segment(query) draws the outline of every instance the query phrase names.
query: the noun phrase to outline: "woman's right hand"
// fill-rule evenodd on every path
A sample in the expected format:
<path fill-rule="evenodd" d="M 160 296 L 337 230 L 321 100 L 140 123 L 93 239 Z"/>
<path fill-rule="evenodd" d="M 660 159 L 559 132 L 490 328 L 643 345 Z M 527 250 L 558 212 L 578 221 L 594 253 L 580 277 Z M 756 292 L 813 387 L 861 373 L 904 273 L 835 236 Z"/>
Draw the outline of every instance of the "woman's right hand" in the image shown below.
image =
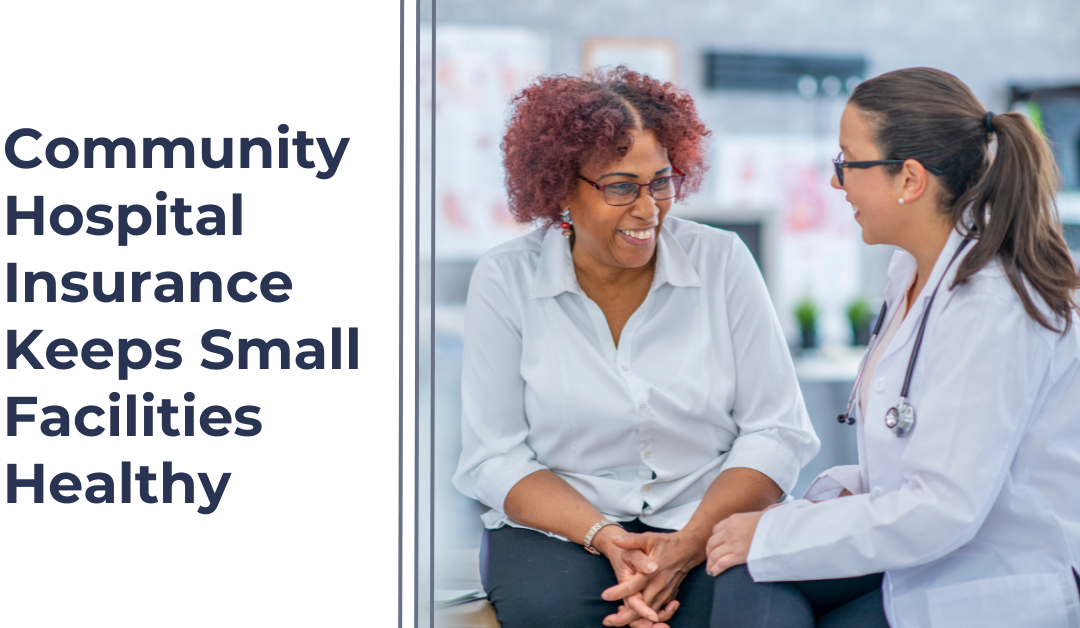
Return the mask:
<path fill-rule="evenodd" d="M 604 624 L 610 626 L 631 626 L 631 628 L 668 628 L 664 623 L 671 618 L 680 603 L 673 600 L 660 610 L 652 609 L 645 601 L 641 593 L 647 582 L 647 575 L 654 573 L 659 567 L 644 551 L 636 549 L 622 549 L 611 540 L 618 535 L 633 535 L 614 526 L 607 526 L 599 531 L 593 540 L 593 544 L 610 562 L 619 583 L 631 582 L 632 586 L 637 592 L 624 599 L 616 614 L 605 619 Z"/>
<path fill-rule="evenodd" d="M 504 512 L 514 521 L 527 526 L 555 533 L 567 538 L 582 539 L 590 526 L 604 518 L 593 505 L 554 472 L 544 469 L 533 473 L 520 480 L 509 492 L 504 503 Z M 659 609 L 650 608 L 642 594 L 650 575 L 660 567 L 641 549 L 623 549 L 614 544 L 611 539 L 616 536 L 634 536 L 617 526 L 604 526 L 593 536 L 592 545 L 610 561 L 618 582 L 632 581 L 622 608 L 610 617 L 615 623 L 605 621 L 606 625 L 621 626 L 629 625 L 633 628 L 669 628 L 660 622 L 668 620 L 676 607 L 669 604 Z"/>
<path fill-rule="evenodd" d="M 662 609 L 658 611 L 660 622 L 653 622 L 639 616 L 624 604 L 619 606 L 616 614 L 608 616 L 603 622 L 605 626 L 628 626 L 632 628 L 670 628 L 666 622 L 670 620 L 679 606 L 679 601 L 673 600 Z M 643 600 L 642 594 L 638 593 L 633 595 L 636 599 Z"/>

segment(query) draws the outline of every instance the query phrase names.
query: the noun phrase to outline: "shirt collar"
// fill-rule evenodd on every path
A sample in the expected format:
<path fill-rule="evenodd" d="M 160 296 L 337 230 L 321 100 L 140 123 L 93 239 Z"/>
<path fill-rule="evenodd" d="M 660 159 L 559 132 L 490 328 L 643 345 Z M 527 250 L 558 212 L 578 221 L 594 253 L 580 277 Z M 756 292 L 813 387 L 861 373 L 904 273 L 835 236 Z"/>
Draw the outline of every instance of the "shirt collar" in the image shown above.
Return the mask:
<path fill-rule="evenodd" d="M 529 298 L 539 298 L 552 297 L 564 292 L 576 292 L 580 291 L 574 270 L 569 243 L 569 239 L 563 236 L 558 226 L 547 229 L 541 244 L 540 255 L 535 276 L 532 283 Z"/>
<path fill-rule="evenodd" d="M 902 250 L 895 252 L 889 266 L 888 275 L 890 280 L 885 290 L 886 302 L 891 306 L 896 303 L 902 302 L 906 289 L 910 286 L 912 277 L 917 269 L 917 262 L 911 254 Z M 960 227 L 952 229 L 946 242 L 916 303 L 911 304 L 913 308 L 930 297 L 939 281 L 947 288 L 949 282 L 941 280 L 951 260 L 965 238 L 965 234 L 970 232 L 970 223 L 961 231 Z M 954 277 L 961 260 L 959 258 L 948 271 Z"/>
<path fill-rule="evenodd" d="M 529 299 L 553 297 L 564 292 L 581 292 L 575 272 L 568 238 L 562 236 L 560 228 L 549 228 L 542 241 L 537 270 L 530 292 Z M 657 261 L 651 291 L 666 283 L 679 287 L 700 287 L 702 283 L 687 254 L 674 237 L 667 230 L 661 229 L 657 245 Z"/>
<path fill-rule="evenodd" d="M 688 255 L 675 238 L 668 230 L 661 229 L 658 241 L 657 264 L 651 291 L 666 283 L 679 287 L 699 287 L 703 285 Z"/>

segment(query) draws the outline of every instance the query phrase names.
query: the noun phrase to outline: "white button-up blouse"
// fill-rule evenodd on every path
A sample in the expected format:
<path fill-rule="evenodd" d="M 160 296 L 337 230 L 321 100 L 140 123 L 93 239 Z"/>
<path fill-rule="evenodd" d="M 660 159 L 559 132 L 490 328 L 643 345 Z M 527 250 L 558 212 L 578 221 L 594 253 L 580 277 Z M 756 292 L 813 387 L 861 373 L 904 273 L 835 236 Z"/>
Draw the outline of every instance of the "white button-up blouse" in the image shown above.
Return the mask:
<path fill-rule="evenodd" d="M 860 464 L 833 468 L 818 477 L 807 492 L 807 499 L 768 511 L 760 518 L 748 557 L 749 572 L 757 582 L 833 578 L 886 571 L 882 594 L 890 625 L 899 628 L 1080 627 L 1080 601 L 1071 569 L 1080 567 L 1080 318 L 1075 317 L 1068 335 L 1041 328 L 1028 314 L 998 262 L 990 263 L 959 288 L 948 290 L 963 257 L 945 270 L 963 238 L 952 233 L 929 278 L 876 367 L 867 405 L 856 412 Z M 909 392 L 909 400 L 916 410 L 916 423 L 909 435 L 898 439 L 883 423 L 887 409 L 897 404 L 919 323 L 934 287 L 945 276 L 932 306 Z M 914 257 L 904 251 L 894 255 L 885 296 L 889 309 L 887 324 L 902 311 L 904 292 L 917 268 Z M 835 499 L 844 487 L 855 495 Z"/>
<path fill-rule="evenodd" d="M 800 468 L 814 456 L 820 445 L 807 416 L 788 349 L 763 281 L 750 252 L 735 234 L 668 216 L 658 238 L 655 276 L 646 299 L 626 323 L 616 348 L 602 310 L 584 294 L 577 281 L 568 240 L 556 229 L 541 229 L 497 247 L 483 256 L 473 272 L 467 299 L 462 380 L 462 452 L 453 482 L 462 493 L 492 508 L 482 517 L 487 528 L 515 525 L 502 511 L 506 495 L 518 481 L 537 470 L 551 469 L 612 520 L 638 519 L 657 528 L 680 529 L 688 522 L 710 484 L 725 468 L 744 467 L 761 471 L 787 492 L 794 488 Z"/>

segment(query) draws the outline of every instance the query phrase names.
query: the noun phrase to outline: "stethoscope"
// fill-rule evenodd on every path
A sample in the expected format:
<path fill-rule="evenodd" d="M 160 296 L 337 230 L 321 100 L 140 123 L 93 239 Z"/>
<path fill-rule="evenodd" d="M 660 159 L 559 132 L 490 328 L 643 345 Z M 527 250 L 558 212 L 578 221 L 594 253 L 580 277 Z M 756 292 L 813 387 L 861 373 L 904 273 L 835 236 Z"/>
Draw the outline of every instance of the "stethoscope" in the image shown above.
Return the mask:
<path fill-rule="evenodd" d="M 970 241 L 970 238 L 965 238 L 951 259 L 929 299 L 922 316 L 919 328 L 908 364 L 900 396 L 899 404 L 890 408 L 885 414 L 885 426 L 898 437 L 903 437 L 912 431 L 916 422 L 916 410 L 908 401 L 909 388 L 931 308 L 939 288 L 952 265 Z M 843 424 L 851 425 L 855 423 L 852 411 L 868 359 L 873 351 L 887 313 L 888 304 L 884 303 L 874 327 L 869 344 L 860 362 L 855 383 L 844 414 L 838 416 L 838 421 Z"/>

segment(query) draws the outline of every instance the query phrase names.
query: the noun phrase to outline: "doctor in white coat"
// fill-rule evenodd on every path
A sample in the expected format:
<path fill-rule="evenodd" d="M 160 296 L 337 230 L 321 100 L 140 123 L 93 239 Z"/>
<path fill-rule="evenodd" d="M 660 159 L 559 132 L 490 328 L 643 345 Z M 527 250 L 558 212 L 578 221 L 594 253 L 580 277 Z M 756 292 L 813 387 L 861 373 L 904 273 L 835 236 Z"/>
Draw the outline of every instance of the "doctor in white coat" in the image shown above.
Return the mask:
<path fill-rule="evenodd" d="M 850 411 L 857 434 L 860 464 L 830 469 L 817 478 L 803 499 L 761 512 L 732 516 L 716 525 L 708 546 L 707 570 L 720 578 L 754 579 L 735 600 L 714 599 L 770 618 L 753 623 L 739 617 L 739 625 L 884 625 L 896 627 L 1080 627 L 1080 603 L 1074 571 L 1080 564 L 1080 331 L 1072 293 L 1080 284 L 1054 209 L 1056 169 L 1045 141 L 1022 115 L 988 113 L 959 79 L 941 71 L 917 68 L 889 73 L 863 83 L 854 92 L 841 120 L 841 149 L 832 186 L 846 193 L 867 243 L 899 246 L 889 270 L 885 317 L 864 361 Z M 883 571 L 881 590 L 822 609 L 806 581 L 857 576 Z M 914 424 L 905 425 L 904 401 L 913 409 Z M 801 598 L 811 613 L 795 620 Z"/>

